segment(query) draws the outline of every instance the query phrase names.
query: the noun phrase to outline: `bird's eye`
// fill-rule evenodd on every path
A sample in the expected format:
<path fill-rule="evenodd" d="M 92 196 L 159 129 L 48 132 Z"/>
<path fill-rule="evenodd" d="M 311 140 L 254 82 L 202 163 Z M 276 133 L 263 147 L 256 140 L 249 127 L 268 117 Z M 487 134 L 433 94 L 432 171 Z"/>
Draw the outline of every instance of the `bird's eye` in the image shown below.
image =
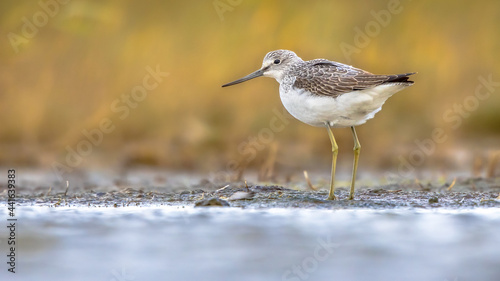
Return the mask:
<path fill-rule="evenodd" d="M 279 59 L 275 59 L 277 60 L 274 60 L 274 64 L 280 64 L 281 61 Z"/>

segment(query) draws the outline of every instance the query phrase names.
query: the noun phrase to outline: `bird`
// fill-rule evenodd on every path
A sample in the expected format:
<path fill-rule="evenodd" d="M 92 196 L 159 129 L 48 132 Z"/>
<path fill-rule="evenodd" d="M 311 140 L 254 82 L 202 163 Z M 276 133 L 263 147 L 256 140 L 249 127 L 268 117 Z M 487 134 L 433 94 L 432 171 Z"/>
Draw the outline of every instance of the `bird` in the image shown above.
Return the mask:
<path fill-rule="evenodd" d="M 265 54 L 261 68 L 250 74 L 227 84 L 222 85 L 222 87 L 232 86 L 261 76 L 273 78 L 279 83 L 279 92 L 281 101 L 286 110 L 294 117 L 304 123 L 317 127 L 326 127 L 332 148 L 332 159 L 330 188 L 327 200 L 336 200 L 335 192 L 335 174 L 338 151 L 338 146 L 331 128 L 350 128 L 354 139 L 354 158 L 349 200 L 354 199 L 355 182 L 361 146 L 356 133 L 355 127 L 363 124 L 381 110 L 382 106 L 389 97 L 415 83 L 408 78 L 417 72 L 391 75 L 379 75 L 345 64 L 325 59 L 302 60 L 294 51 L 280 49 Z"/>

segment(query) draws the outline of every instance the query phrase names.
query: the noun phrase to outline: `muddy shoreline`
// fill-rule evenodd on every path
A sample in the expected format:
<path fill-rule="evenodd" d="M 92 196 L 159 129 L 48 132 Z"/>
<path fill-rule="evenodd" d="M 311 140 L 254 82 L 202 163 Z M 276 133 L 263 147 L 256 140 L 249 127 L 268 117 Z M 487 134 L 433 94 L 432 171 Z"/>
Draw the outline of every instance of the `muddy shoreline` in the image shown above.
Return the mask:
<path fill-rule="evenodd" d="M 74 192 L 70 190 L 63 192 L 54 192 L 47 190 L 45 193 L 25 190 L 18 194 L 16 200 L 19 205 L 32 206 L 48 206 L 52 207 L 67 206 L 108 207 L 147 206 L 185 206 L 206 205 L 209 199 L 214 198 L 224 203 L 207 204 L 214 206 L 220 205 L 243 208 L 305 208 L 328 209 L 380 209 L 417 208 L 428 209 L 439 208 L 462 209 L 494 207 L 500 207 L 500 201 L 499 197 L 500 187 L 498 180 L 478 178 L 462 180 L 455 183 L 447 183 L 439 186 L 430 184 L 424 185 L 418 183 L 365 186 L 356 189 L 355 200 L 347 200 L 348 194 L 348 189 L 344 187 L 336 188 L 336 194 L 339 200 L 332 201 L 326 200 L 328 193 L 325 189 L 316 191 L 291 189 L 277 185 L 255 185 L 238 182 L 234 183 L 213 183 L 206 181 L 196 184 L 175 192 L 163 191 L 166 189 L 153 186 L 130 186 L 119 189 L 107 187 L 96 187 L 87 191 Z M 5 203 L 7 199 L 7 195 L 5 191 L 1 195 L 0 202 Z"/>

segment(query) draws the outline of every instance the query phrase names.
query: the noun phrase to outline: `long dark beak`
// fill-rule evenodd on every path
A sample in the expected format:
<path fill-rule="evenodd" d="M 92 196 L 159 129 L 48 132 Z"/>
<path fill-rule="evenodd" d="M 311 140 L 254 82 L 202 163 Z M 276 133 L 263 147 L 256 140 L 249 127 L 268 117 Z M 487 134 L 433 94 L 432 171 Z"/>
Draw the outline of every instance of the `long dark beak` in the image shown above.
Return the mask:
<path fill-rule="evenodd" d="M 261 69 L 258 70 L 244 77 L 229 83 L 222 85 L 222 87 L 225 87 L 241 83 L 252 79 L 255 78 L 262 76 L 264 71 Z"/>

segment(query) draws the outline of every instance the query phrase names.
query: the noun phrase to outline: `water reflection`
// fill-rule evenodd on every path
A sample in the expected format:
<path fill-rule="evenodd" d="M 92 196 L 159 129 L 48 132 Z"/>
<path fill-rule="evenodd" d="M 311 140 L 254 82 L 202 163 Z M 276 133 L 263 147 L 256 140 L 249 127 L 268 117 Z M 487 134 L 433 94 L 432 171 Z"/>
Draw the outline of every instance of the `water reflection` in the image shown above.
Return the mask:
<path fill-rule="evenodd" d="M 87 208 L 67 207 L 20 207 L 18 212 L 19 272 L 16 276 L 19 280 L 49 279 L 61 280 L 71 276 L 71 280 L 222 280 L 333 280 L 381 280 L 394 279 L 417 280 L 459 280 L 498 279 L 500 254 L 500 212 L 496 208 L 465 210 L 398 210 L 380 211 L 360 210 L 258 209 L 168 207 Z"/>

